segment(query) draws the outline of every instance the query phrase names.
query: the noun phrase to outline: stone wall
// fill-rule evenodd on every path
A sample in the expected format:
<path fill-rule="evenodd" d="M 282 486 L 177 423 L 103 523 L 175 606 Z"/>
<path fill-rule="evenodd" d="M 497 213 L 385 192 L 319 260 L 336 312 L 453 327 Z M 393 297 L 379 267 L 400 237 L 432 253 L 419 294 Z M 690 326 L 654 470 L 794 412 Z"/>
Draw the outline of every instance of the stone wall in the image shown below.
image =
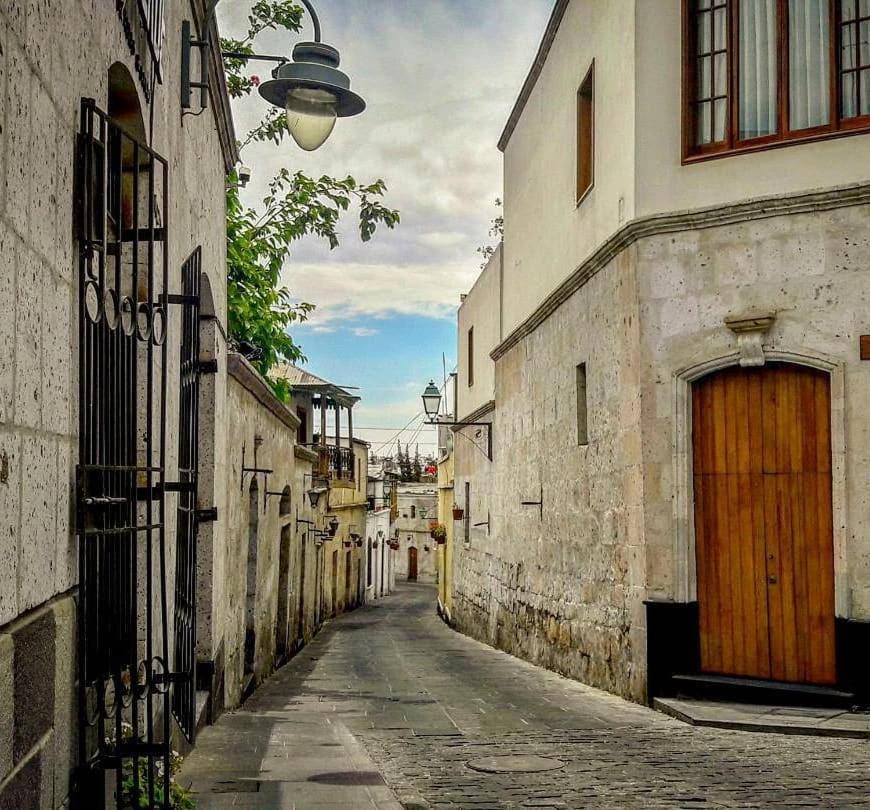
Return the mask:
<path fill-rule="evenodd" d="M 74 696 L 76 551 L 73 516 L 73 491 L 78 453 L 78 248 L 74 232 L 74 162 L 81 98 L 90 97 L 106 111 L 110 66 L 119 62 L 136 78 L 136 63 L 114 4 L 70 0 L 30 3 L 15 0 L 0 5 L 0 346 L 0 560 L 5 574 L 0 580 L 0 703 L 6 723 L 0 722 L 0 805 L 58 807 L 68 797 L 72 739 L 77 722 Z M 154 119 L 152 146 L 170 161 L 169 210 L 160 212 L 170 231 L 170 292 L 179 292 L 179 266 L 198 244 L 203 248 L 203 270 L 209 275 L 219 324 L 225 323 L 225 163 L 219 121 L 214 112 L 181 121 L 179 105 L 180 49 L 177 45 L 182 20 L 195 16 L 191 3 L 167 3 L 165 16 L 164 84 L 158 87 L 152 102 L 146 101 L 138 77 L 133 80 L 144 120 Z M 178 311 L 169 319 L 167 437 L 177 437 Z M 169 612 L 173 611 L 175 495 L 166 498 Z M 169 441 L 167 480 L 176 480 L 177 448 Z"/>
<path fill-rule="evenodd" d="M 834 529 L 837 614 L 844 618 L 870 620 L 870 543 L 867 539 L 870 522 L 870 476 L 866 462 L 870 452 L 866 402 L 870 401 L 870 364 L 860 361 L 859 335 L 870 333 L 868 273 L 870 266 L 870 205 L 830 208 L 840 196 L 835 189 L 804 213 L 771 215 L 788 203 L 787 197 L 738 223 L 652 236 L 637 242 L 640 307 L 644 500 L 644 532 L 647 546 L 646 575 L 650 597 L 683 601 L 696 598 L 689 466 L 690 428 L 687 415 L 691 379 L 714 368 L 739 362 L 737 339 L 724 320 L 752 312 L 774 315 L 773 323 L 762 342 L 768 360 L 785 359 L 822 368 L 831 374 L 834 469 Z"/>
<path fill-rule="evenodd" d="M 227 404 L 228 446 L 225 512 L 221 519 L 225 536 L 223 595 L 212 631 L 223 650 L 223 660 L 216 662 L 217 680 L 223 682 L 222 706 L 229 709 L 239 704 L 249 691 L 272 672 L 281 657 L 277 629 L 292 624 L 294 602 L 298 603 L 302 535 L 306 526 L 296 527 L 296 507 L 309 519 L 301 490 L 297 488 L 295 441 L 298 419 L 272 393 L 268 385 L 240 355 L 230 355 Z M 306 578 L 313 584 L 315 576 L 315 559 L 306 555 Z M 250 472 L 243 468 L 270 470 L 269 474 Z M 298 629 L 298 607 L 295 616 Z"/>
<path fill-rule="evenodd" d="M 520 340 L 496 361 L 496 406 L 493 418 L 494 462 L 480 448 L 476 429 L 465 428 L 455 441 L 455 500 L 467 511 L 468 543 L 465 522 L 456 524 L 453 617 L 458 629 L 528 660 L 617 693 L 639 699 L 643 696 L 643 635 L 633 626 L 643 618 L 644 568 L 641 529 L 642 490 L 637 300 L 634 249 L 622 252 L 530 334 Z M 576 378 L 578 364 L 587 363 L 588 445 L 578 444 Z M 465 503 L 466 482 L 470 483 L 470 503 Z M 543 507 L 521 503 L 543 501 Z M 473 527 L 490 519 L 490 526 Z"/>

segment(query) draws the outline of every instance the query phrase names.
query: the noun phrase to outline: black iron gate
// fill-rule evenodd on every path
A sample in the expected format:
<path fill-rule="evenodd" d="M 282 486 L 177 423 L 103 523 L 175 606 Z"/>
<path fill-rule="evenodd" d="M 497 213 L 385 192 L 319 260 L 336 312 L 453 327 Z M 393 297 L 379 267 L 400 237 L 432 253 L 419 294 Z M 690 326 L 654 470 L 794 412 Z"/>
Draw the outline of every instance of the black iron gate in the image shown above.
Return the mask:
<path fill-rule="evenodd" d="M 167 162 L 118 127 L 88 99 L 83 99 L 77 150 L 77 225 L 80 248 L 79 286 L 80 452 L 77 474 L 77 529 L 79 548 L 78 670 L 79 674 L 79 765 L 73 803 L 82 809 L 99 810 L 107 806 L 170 808 L 171 701 L 173 691 L 186 688 L 191 674 L 185 669 L 171 673 L 167 590 L 166 493 L 180 488 L 166 480 L 167 304 L 176 302 L 168 294 L 168 254 L 166 236 L 168 205 Z"/>
<path fill-rule="evenodd" d="M 196 728 L 195 693 L 195 613 L 197 512 L 199 382 L 199 309 L 201 262 L 201 248 L 197 248 L 183 265 L 181 274 L 182 294 L 178 300 L 181 305 L 180 391 L 179 414 L 179 494 L 177 516 L 175 598 L 175 670 L 185 676 L 175 685 L 171 709 L 188 742 L 194 742 Z"/>

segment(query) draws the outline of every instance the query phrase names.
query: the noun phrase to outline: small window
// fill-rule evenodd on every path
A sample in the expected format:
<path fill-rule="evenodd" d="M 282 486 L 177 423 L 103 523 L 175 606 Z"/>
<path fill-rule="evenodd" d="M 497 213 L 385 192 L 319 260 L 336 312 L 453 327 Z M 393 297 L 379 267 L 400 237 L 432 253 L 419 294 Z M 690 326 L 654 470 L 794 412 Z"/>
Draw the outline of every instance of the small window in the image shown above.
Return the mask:
<path fill-rule="evenodd" d="M 304 445 L 308 444 L 307 421 L 307 412 L 305 408 L 297 405 L 297 415 L 300 421 L 299 427 L 297 431 L 297 443 L 300 445 Z"/>
<path fill-rule="evenodd" d="M 467 338 L 467 357 L 468 379 L 468 387 L 472 387 L 474 384 L 474 328 L 472 327 L 468 329 Z"/>
<path fill-rule="evenodd" d="M 464 521 L 464 539 L 466 543 L 470 543 L 471 512 L 470 508 L 471 504 L 471 487 L 470 482 L 466 481 L 464 487 L 465 500 Z"/>
<path fill-rule="evenodd" d="M 577 433 L 579 445 L 588 445 L 588 439 L 587 390 L 587 377 L 586 364 L 582 363 L 577 366 L 576 371 L 576 392 L 577 414 Z"/>
<path fill-rule="evenodd" d="M 577 182 L 576 199 L 578 204 L 583 200 L 593 186 L 594 182 L 594 62 L 579 88 L 577 98 Z"/>
<path fill-rule="evenodd" d="M 416 506 L 412 505 L 410 508 L 410 515 L 412 519 L 416 518 Z"/>

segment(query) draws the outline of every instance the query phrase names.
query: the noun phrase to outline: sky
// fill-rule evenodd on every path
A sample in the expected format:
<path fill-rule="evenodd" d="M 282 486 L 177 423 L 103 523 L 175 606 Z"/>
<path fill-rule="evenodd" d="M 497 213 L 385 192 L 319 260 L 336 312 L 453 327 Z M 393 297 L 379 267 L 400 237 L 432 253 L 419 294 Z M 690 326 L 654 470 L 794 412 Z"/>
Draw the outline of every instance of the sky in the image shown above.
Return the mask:
<path fill-rule="evenodd" d="M 242 200 L 253 207 L 263 198 L 268 180 L 282 167 L 315 175 L 353 176 L 361 183 L 383 178 L 388 188 L 384 203 L 399 210 L 403 221 L 394 231 L 382 230 L 366 245 L 358 238 L 356 215 L 347 215 L 341 227 L 342 244 L 333 251 L 312 237 L 296 244 L 285 266 L 283 282 L 297 299 L 317 305 L 309 321 L 291 331 L 307 357 L 307 369 L 340 385 L 353 387 L 362 400 L 354 412 L 354 433 L 371 442 L 373 452 L 385 452 L 405 425 L 399 440 L 420 445 L 421 455 L 436 451 L 434 430 L 422 425 L 420 394 L 431 377 L 440 382 L 456 365 L 456 313 L 461 293 L 468 291 L 481 268 L 477 248 L 492 241 L 488 231 L 502 187 L 502 157 L 496 145 L 532 61 L 552 6 L 551 0 L 314 0 L 326 42 L 339 49 L 353 88 L 369 105 L 361 116 L 339 120 L 329 141 L 315 153 L 302 152 L 288 136 L 282 144 L 251 144 L 241 157 L 253 174 Z M 250 0 L 223 0 L 217 8 L 222 35 L 243 36 L 251 4 Z M 289 55 L 296 40 L 312 38 L 309 20 L 299 36 L 264 31 L 254 43 L 257 53 Z M 256 94 L 233 105 L 237 135 L 248 132 L 264 114 L 266 102 Z M 248 74 L 268 78 L 271 64 L 251 62 Z"/>

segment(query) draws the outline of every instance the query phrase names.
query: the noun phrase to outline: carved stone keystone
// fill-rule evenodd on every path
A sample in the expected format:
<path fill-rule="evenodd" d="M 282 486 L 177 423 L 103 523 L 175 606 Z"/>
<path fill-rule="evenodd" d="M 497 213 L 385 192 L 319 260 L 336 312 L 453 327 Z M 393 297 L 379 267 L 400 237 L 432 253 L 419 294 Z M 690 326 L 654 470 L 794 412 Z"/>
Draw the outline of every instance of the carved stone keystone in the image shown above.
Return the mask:
<path fill-rule="evenodd" d="M 765 357 L 762 344 L 764 336 L 768 333 L 776 318 L 775 313 L 755 313 L 751 314 L 727 317 L 724 323 L 737 337 L 740 354 L 739 366 L 744 367 L 757 367 L 765 365 Z"/>

